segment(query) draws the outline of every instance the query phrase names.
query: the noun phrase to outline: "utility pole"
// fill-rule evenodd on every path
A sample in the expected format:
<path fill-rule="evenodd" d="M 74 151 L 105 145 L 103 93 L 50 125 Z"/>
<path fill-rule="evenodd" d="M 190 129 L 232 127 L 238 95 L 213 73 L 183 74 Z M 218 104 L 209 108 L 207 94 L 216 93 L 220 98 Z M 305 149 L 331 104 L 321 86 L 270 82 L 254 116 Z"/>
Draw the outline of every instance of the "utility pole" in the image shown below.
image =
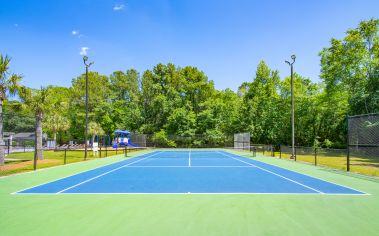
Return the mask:
<path fill-rule="evenodd" d="M 285 61 L 291 68 L 291 104 L 292 102 L 291 109 L 291 117 L 292 135 L 292 154 L 291 158 L 295 158 L 294 159 L 296 162 L 295 144 L 295 132 L 294 113 L 295 109 L 294 98 L 294 87 L 293 68 L 293 64 L 295 63 L 296 57 L 297 56 L 293 55 L 291 56 L 292 62 L 291 64 L 289 61 Z"/>
<path fill-rule="evenodd" d="M 88 57 L 87 56 L 83 56 L 83 61 L 86 68 L 86 90 L 85 107 L 86 112 L 85 123 L 85 153 L 84 160 L 88 159 L 87 158 L 87 149 L 88 131 L 88 71 L 89 67 L 93 64 L 93 62 L 87 63 L 88 59 Z"/>

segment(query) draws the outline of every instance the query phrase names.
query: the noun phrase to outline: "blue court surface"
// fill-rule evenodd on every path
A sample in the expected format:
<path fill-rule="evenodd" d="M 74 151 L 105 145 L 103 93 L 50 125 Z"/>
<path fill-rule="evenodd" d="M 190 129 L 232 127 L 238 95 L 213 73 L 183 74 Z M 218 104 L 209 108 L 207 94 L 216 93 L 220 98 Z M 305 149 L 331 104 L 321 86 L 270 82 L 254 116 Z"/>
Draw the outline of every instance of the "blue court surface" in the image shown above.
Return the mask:
<path fill-rule="evenodd" d="M 153 152 L 87 171 L 17 192 L 17 194 L 186 194 L 190 193 L 197 194 L 342 194 L 357 195 L 365 193 L 343 186 L 255 160 L 223 151 L 157 151 Z"/>

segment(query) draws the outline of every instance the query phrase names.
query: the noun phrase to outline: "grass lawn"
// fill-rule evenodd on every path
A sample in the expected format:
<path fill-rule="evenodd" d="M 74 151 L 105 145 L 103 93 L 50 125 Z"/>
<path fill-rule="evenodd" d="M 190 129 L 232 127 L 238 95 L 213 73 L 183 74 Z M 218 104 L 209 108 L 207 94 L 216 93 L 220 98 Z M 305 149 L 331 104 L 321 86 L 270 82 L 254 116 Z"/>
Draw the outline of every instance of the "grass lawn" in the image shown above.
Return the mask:
<path fill-rule="evenodd" d="M 350 157 L 350 171 L 353 172 L 366 175 L 379 177 L 379 157 L 375 158 L 370 158 Z M 322 166 L 333 168 L 346 171 L 347 160 L 345 155 L 336 156 L 324 155 L 320 153 L 317 156 L 317 165 Z M 315 163 L 315 159 L 314 155 L 306 155 L 297 153 L 297 161 L 306 163 L 314 165 Z M 287 160 L 291 160 L 289 154 L 282 153 L 281 158 Z M 275 151 L 275 157 L 278 158 L 280 157 L 280 153 Z M 265 156 L 269 156 L 272 155 L 268 152 L 265 152 Z"/>
<path fill-rule="evenodd" d="M 98 159 L 85 162 L 0 178 L 0 223 L 1 235 L 140 235 L 218 235 L 318 235 L 364 236 L 376 235 L 379 230 L 379 183 L 377 179 L 340 171 L 258 155 L 254 159 L 347 186 L 369 193 L 371 195 L 306 195 L 254 194 L 196 195 L 192 194 L 176 195 L 157 194 L 133 195 L 114 195 L 110 194 L 96 195 L 14 195 L 13 192 L 87 170 L 122 160 L 122 156 Z M 251 154 L 243 152 L 237 152 L 245 156 Z M 131 157 L 140 153 L 131 153 Z"/>
<path fill-rule="evenodd" d="M 33 170 L 33 164 L 34 152 L 18 152 L 16 153 L 12 153 L 5 158 L 11 161 L 6 161 L 6 165 L 0 166 L 0 176 L 4 176 L 17 173 Z M 55 166 L 64 164 L 64 159 L 65 151 L 56 151 L 51 150 L 47 151 L 44 151 L 44 160 L 37 160 L 37 169 Z M 66 153 L 66 164 L 84 161 L 84 151 L 82 150 L 78 151 L 74 150 L 68 150 Z M 124 151 L 122 150 L 109 149 L 106 153 L 103 149 L 102 153 L 102 157 L 106 157 L 104 156 L 107 155 L 107 157 L 121 154 Z M 89 150 L 87 160 L 92 160 L 100 157 L 94 157 L 93 152 Z M 131 150 L 127 151 L 130 152 Z"/>

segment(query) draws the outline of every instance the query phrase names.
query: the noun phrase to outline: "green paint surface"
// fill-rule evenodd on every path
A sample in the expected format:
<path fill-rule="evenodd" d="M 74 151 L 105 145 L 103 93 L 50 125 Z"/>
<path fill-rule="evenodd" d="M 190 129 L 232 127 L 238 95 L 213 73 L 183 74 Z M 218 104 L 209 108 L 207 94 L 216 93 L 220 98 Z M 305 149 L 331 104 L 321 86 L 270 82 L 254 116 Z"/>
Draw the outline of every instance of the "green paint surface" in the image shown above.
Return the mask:
<path fill-rule="evenodd" d="M 164 235 L 326 235 L 379 235 L 379 181 L 376 179 L 279 159 L 264 157 L 255 157 L 255 159 L 296 171 L 366 192 L 371 195 L 282 195 L 276 194 L 252 195 L 196 195 L 192 194 L 174 195 L 66 195 L 24 195 L 10 194 L 16 191 L 125 159 L 119 156 L 72 164 L 6 177 L 0 179 L 0 235 Z M 243 155 L 250 155 L 247 153 L 239 153 Z"/>

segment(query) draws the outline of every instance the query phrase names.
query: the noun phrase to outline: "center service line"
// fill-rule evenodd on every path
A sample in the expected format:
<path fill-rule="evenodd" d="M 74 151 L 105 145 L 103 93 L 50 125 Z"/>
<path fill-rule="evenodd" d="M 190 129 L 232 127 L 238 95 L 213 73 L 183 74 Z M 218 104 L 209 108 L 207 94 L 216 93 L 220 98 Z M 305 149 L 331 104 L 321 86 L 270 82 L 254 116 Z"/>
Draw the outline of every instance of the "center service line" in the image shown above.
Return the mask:
<path fill-rule="evenodd" d="M 189 151 L 189 159 L 188 166 L 191 167 L 191 148 Z"/>

